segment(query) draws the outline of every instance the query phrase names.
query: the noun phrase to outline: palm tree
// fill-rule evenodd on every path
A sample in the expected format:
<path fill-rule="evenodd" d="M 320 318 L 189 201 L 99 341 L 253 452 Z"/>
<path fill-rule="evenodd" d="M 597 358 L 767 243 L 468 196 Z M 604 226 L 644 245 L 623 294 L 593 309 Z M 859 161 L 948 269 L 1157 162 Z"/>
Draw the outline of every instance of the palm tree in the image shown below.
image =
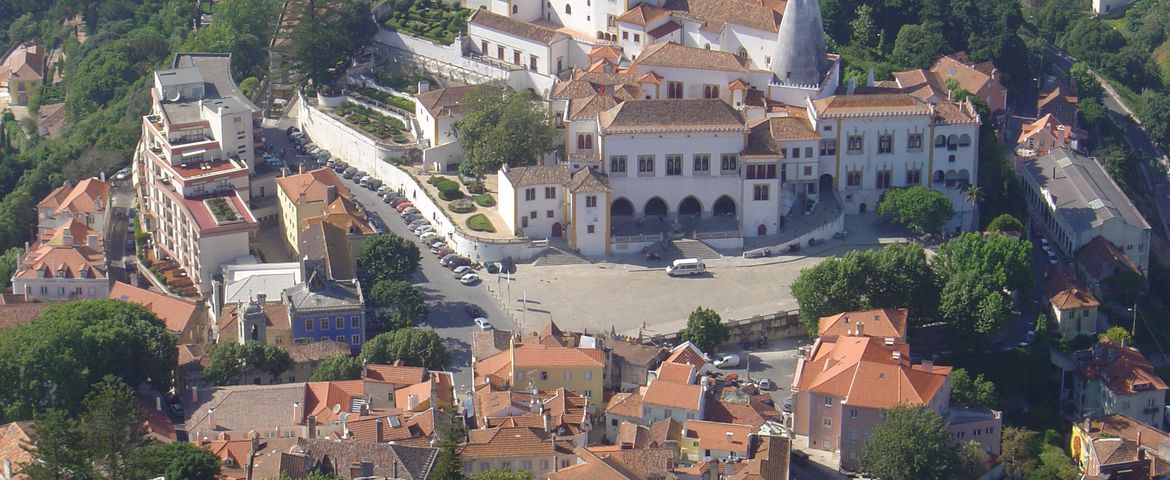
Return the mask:
<path fill-rule="evenodd" d="M 971 184 L 966 187 L 963 192 L 964 197 L 972 206 L 972 214 L 974 214 L 976 206 L 983 201 L 985 197 L 983 189 L 977 185 Z"/>

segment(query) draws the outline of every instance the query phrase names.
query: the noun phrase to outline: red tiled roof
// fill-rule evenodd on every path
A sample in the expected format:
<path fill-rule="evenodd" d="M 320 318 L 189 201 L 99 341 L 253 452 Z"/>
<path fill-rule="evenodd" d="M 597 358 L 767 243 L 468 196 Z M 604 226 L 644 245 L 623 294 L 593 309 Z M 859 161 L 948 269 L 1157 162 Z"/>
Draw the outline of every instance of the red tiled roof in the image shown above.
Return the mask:
<path fill-rule="evenodd" d="M 846 312 L 820 318 L 818 331 L 820 337 L 846 335 L 860 335 L 870 337 L 904 339 L 906 334 L 907 309 L 873 309 L 864 311 Z"/>
<path fill-rule="evenodd" d="M 647 387 L 642 400 L 643 403 L 692 411 L 697 411 L 700 407 L 700 403 L 703 393 L 703 387 L 699 385 L 687 384 L 681 384 L 659 381 L 654 381 Z"/>
<path fill-rule="evenodd" d="M 630 393 L 617 393 L 612 396 L 606 408 L 606 413 L 632 418 L 640 419 L 642 416 L 642 403 L 643 395 L 640 391 Z"/>
<path fill-rule="evenodd" d="M 801 374 L 796 383 L 800 391 L 812 391 L 834 397 L 847 399 L 849 404 L 871 408 L 888 409 L 900 403 L 915 405 L 929 404 L 949 378 L 951 367 L 911 365 L 909 361 L 909 347 L 903 343 L 887 347 L 882 339 L 867 337 L 838 337 L 831 340 L 823 339 L 817 340 L 810 360 L 804 360 L 799 370 Z"/>
<path fill-rule="evenodd" d="M 51 303 L 34 302 L 32 303 L 24 303 L 4 304 L 0 305 L 0 331 L 13 327 L 26 324 L 36 317 L 40 315 L 45 308 L 51 305 Z"/>
<path fill-rule="evenodd" d="M 1102 338 L 1098 344 L 1094 346 L 1094 358 L 1081 367 L 1080 374 L 1088 380 L 1100 380 L 1114 393 L 1120 395 L 1129 395 L 1139 392 L 1154 390 L 1164 391 L 1168 389 L 1167 385 L 1154 370 L 1153 366 L 1136 348 L 1115 344 L 1107 338 Z"/>
<path fill-rule="evenodd" d="M 38 204 L 38 208 L 47 208 L 52 209 L 54 215 L 64 212 L 68 212 L 73 215 L 81 213 L 94 213 L 104 211 L 110 199 L 110 184 L 96 178 L 87 178 L 72 186 L 66 185 L 57 188 L 48 195 Z"/>
<path fill-rule="evenodd" d="M 163 320 L 168 330 L 174 333 L 180 333 L 186 330 L 187 325 L 194 317 L 198 310 L 198 305 L 193 301 L 143 289 L 119 282 L 115 282 L 109 294 L 110 299 L 136 303 L 145 307 Z"/>
<path fill-rule="evenodd" d="M 328 187 L 335 187 L 337 192 L 338 196 L 347 198 L 351 195 L 348 189 L 342 183 L 334 171 L 328 168 L 319 168 L 304 173 L 278 178 L 277 183 L 285 195 L 293 202 L 298 202 L 303 193 L 305 202 L 324 202 L 327 197 Z"/>
<path fill-rule="evenodd" d="M 701 450 L 717 450 L 748 453 L 750 446 L 750 438 L 755 431 L 752 426 L 696 420 L 688 420 L 684 426 L 685 437 L 696 438 L 700 441 L 698 445 Z"/>
<path fill-rule="evenodd" d="M 0 425 L 0 464 L 8 463 L 12 465 L 15 478 L 21 478 L 19 474 L 23 466 L 33 461 L 33 456 L 25 449 L 30 446 L 32 432 L 32 422 L 22 421 Z"/>
<path fill-rule="evenodd" d="M 427 376 L 427 369 L 424 367 L 417 367 L 398 365 L 367 364 L 364 371 L 363 378 L 369 380 L 399 385 L 413 385 L 424 381 Z"/>

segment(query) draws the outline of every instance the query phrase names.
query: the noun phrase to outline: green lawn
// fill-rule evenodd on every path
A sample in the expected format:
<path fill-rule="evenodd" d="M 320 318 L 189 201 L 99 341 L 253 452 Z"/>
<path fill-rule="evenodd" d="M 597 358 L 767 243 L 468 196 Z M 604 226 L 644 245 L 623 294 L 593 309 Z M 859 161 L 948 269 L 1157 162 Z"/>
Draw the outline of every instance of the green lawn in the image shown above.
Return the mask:
<path fill-rule="evenodd" d="M 476 231 L 492 233 L 496 231 L 490 220 L 483 214 L 477 214 L 467 219 L 466 224 L 469 228 Z"/>

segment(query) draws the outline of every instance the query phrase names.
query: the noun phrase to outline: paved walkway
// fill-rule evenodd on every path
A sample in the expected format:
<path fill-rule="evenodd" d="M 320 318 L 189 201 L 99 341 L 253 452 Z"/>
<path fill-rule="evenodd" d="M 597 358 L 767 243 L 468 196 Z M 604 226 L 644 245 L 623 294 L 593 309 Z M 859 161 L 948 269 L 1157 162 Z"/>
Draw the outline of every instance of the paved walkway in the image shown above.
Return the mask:
<path fill-rule="evenodd" d="M 830 195 L 820 201 L 805 215 L 788 215 L 781 231 L 775 234 L 755 237 L 744 237 L 744 251 L 763 247 L 771 247 L 774 252 L 779 252 L 793 240 L 826 224 L 831 222 L 843 211 L 835 195 Z"/>

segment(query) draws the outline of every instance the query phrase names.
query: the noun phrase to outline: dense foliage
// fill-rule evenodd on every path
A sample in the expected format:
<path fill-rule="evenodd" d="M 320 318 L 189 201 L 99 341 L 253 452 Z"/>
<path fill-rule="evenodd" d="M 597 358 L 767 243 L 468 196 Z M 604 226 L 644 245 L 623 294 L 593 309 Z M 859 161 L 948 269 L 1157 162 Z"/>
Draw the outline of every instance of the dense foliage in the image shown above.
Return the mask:
<path fill-rule="evenodd" d="M 504 164 L 512 167 L 531 165 L 539 161 L 543 155 L 552 149 L 555 132 L 549 121 L 547 109 L 532 92 L 516 91 L 501 83 L 486 83 L 478 86 L 466 95 L 461 106 L 464 116 L 455 126 L 465 159 L 476 176 L 494 173 Z"/>
<path fill-rule="evenodd" d="M 877 209 L 878 213 L 892 221 L 903 225 L 915 233 L 937 233 L 941 231 L 944 224 L 956 215 L 950 200 L 940 191 L 919 185 L 890 189 L 883 193 Z"/>
<path fill-rule="evenodd" d="M 689 316 L 686 326 L 682 333 L 682 339 L 691 343 L 704 352 L 713 352 L 716 347 L 727 341 L 730 335 L 728 327 L 722 322 L 721 318 L 714 310 L 701 307 L 697 307 Z"/>
<path fill-rule="evenodd" d="M 995 407 L 996 392 L 995 385 L 984 378 L 982 374 L 972 377 L 965 369 L 959 368 L 952 371 L 951 380 L 952 387 L 951 396 L 951 403 L 973 407 L 991 408 Z"/>
<path fill-rule="evenodd" d="M 331 381 L 354 380 L 361 378 L 363 367 L 362 363 L 358 359 L 346 355 L 342 355 L 325 359 L 314 372 L 309 381 Z"/>
<path fill-rule="evenodd" d="M 285 350 L 275 345 L 250 342 L 242 345 L 234 342 L 221 342 L 211 346 L 209 354 L 211 361 L 210 365 L 203 371 L 203 379 L 212 385 L 235 385 L 241 381 L 241 375 L 251 370 L 268 374 L 270 381 L 276 383 L 279 376 L 293 368 L 293 359 Z"/>
<path fill-rule="evenodd" d="M 934 410 L 924 406 L 899 405 L 885 412 L 882 422 L 871 431 L 862 454 L 861 464 L 868 477 L 886 480 L 949 479 L 955 471 L 958 461 L 957 451 L 953 445 L 951 435 L 947 430 L 947 422 Z"/>
<path fill-rule="evenodd" d="M 363 288 L 368 291 L 378 283 L 384 281 L 405 280 L 418 268 L 421 256 L 418 246 L 413 242 L 405 238 L 392 234 L 383 234 L 366 239 L 361 248 L 356 260 L 357 274 Z"/>
<path fill-rule="evenodd" d="M 377 320 L 383 327 L 384 331 L 389 331 L 414 326 L 426 319 L 429 314 L 429 309 L 425 301 L 425 297 L 421 290 L 405 281 L 399 280 L 381 280 L 375 284 L 368 299 L 374 306 Z"/>
<path fill-rule="evenodd" d="M 178 359 L 173 336 L 158 317 L 140 305 L 112 300 L 93 300 L 58 304 L 46 308 L 41 315 L 25 325 L 7 328 L 0 337 L 0 421 L 31 418 L 34 413 L 50 408 L 77 409 L 91 386 L 107 375 L 118 377 L 128 384 L 137 385 L 148 381 L 159 391 L 170 389 L 171 372 Z"/>
<path fill-rule="evenodd" d="M 434 370 L 441 370 L 447 367 L 450 362 L 450 357 L 441 337 L 433 330 L 411 327 L 396 330 L 378 335 L 364 344 L 358 357 L 363 363 L 392 364 L 400 359 L 404 365 L 425 367 Z"/>
<path fill-rule="evenodd" d="M 394 0 L 385 17 L 384 24 L 387 29 L 401 31 L 409 35 L 428 39 L 443 45 L 450 45 L 456 37 L 464 35 L 467 29 L 467 19 L 471 11 L 461 7 L 458 2 L 447 2 L 436 0 Z"/>
<path fill-rule="evenodd" d="M 377 29 L 370 15 L 368 2 L 364 0 L 306 0 L 295 14 L 302 18 L 293 31 L 292 56 L 299 62 L 300 72 L 315 85 L 328 85 L 344 72 L 346 61 L 372 38 Z"/>
<path fill-rule="evenodd" d="M 162 477 L 169 479 L 196 480 L 215 480 L 220 473 L 221 463 L 219 458 L 208 450 L 186 442 L 172 442 L 164 444 L 155 444 L 143 447 L 134 451 L 129 460 L 131 478 L 144 480 Z"/>

